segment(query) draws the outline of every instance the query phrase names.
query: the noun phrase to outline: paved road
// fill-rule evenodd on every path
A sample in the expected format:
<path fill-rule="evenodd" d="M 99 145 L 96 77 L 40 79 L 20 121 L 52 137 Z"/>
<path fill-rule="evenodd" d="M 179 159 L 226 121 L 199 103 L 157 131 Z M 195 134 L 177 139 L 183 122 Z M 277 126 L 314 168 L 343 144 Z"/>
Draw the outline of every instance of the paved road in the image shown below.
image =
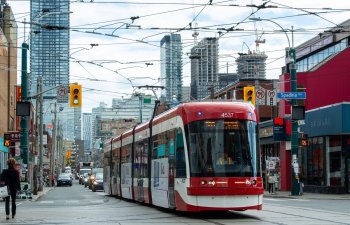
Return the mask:
<path fill-rule="evenodd" d="M 304 225 L 325 225 L 334 224 L 339 225 L 350 224 L 350 202 L 343 200 L 330 200 L 280 199 L 265 199 L 264 210 L 260 211 L 233 212 L 223 213 L 180 213 L 147 206 L 107 196 L 102 192 L 93 192 L 76 183 L 71 187 L 60 187 L 52 190 L 35 202 L 24 200 L 18 201 L 18 214 L 15 219 L 5 220 L 4 203 L 0 202 L 0 224 L 95 224 L 146 225 L 168 224 L 175 225 L 201 225 L 205 224 L 222 225 L 230 224 L 259 225 L 293 224 Z"/>

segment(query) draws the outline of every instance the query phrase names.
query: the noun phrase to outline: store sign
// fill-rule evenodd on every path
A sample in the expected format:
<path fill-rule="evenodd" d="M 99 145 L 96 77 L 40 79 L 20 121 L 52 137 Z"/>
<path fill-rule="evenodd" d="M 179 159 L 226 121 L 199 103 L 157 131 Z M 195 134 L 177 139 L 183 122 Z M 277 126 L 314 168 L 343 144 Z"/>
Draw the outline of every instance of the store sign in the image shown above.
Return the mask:
<path fill-rule="evenodd" d="M 274 141 L 285 141 L 286 138 L 284 122 L 284 118 L 274 118 L 273 129 L 273 135 Z"/>
<path fill-rule="evenodd" d="M 268 137 L 273 136 L 273 126 L 271 126 L 269 127 L 260 128 L 259 131 L 259 136 L 260 138 L 264 138 Z"/>

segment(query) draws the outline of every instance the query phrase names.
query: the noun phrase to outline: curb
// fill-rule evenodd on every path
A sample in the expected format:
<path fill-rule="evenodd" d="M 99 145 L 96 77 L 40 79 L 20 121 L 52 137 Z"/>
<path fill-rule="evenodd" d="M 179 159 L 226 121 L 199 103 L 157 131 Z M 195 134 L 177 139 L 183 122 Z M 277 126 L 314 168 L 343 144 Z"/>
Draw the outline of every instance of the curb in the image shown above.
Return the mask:
<path fill-rule="evenodd" d="M 302 199 L 307 200 L 305 199 L 312 200 L 310 199 L 315 200 L 350 200 L 350 195 L 340 196 L 329 196 L 325 195 L 319 196 L 312 196 L 305 194 L 297 196 L 287 195 L 280 195 L 277 193 L 273 195 L 269 194 L 268 195 L 264 194 L 264 198 L 277 198 L 294 199 Z"/>
<path fill-rule="evenodd" d="M 37 195 L 32 195 L 33 199 L 32 197 L 31 201 L 35 201 L 39 200 L 42 196 L 47 194 L 48 192 L 52 190 L 52 188 L 49 188 L 47 189 L 40 192 L 39 191 Z"/>

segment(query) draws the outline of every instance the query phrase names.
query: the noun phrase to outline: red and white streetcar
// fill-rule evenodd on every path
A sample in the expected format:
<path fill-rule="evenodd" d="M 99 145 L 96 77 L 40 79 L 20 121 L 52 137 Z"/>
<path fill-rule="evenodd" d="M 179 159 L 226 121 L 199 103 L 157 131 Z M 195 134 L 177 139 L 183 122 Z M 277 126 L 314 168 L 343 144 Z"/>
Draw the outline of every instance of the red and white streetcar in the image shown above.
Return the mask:
<path fill-rule="evenodd" d="M 112 138 L 104 144 L 104 179 L 105 191 L 112 195 L 136 201 L 181 211 L 235 210 L 262 209 L 263 189 L 261 174 L 260 155 L 258 147 L 257 126 L 257 118 L 254 107 L 250 104 L 242 102 L 194 102 L 181 104 L 145 123 L 139 125 L 119 136 Z"/>

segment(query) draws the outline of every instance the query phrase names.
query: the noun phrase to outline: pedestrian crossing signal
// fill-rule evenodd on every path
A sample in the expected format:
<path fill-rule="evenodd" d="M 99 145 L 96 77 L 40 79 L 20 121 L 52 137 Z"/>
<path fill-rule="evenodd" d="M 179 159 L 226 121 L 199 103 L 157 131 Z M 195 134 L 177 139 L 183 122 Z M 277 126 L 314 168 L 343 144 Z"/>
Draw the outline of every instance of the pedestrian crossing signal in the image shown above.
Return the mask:
<path fill-rule="evenodd" d="M 11 145 L 10 140 L 4 140 L 4 146 L 9 147 Z"/>
<path fill-rule="evenodd" d="M 82 86 L 78 84 L 71 84 L 70 87 L 70 106 L 73 107 L 81 107 L 82 105 Z"/>

